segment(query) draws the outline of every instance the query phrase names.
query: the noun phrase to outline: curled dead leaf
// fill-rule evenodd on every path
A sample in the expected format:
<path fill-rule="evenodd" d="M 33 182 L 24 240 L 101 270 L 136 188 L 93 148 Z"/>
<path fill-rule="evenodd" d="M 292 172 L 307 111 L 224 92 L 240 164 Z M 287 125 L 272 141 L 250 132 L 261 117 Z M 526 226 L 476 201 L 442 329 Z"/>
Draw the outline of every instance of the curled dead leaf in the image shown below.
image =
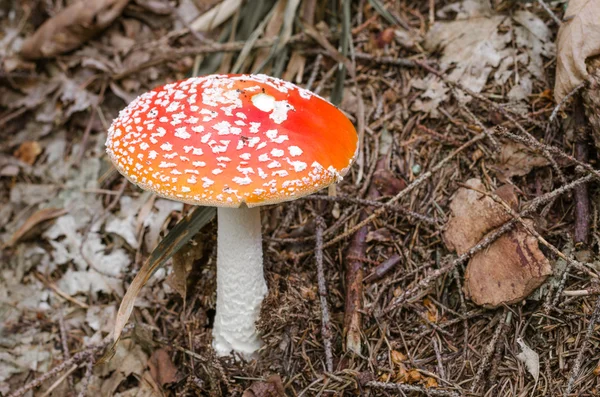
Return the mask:
<path fill-rule="evenodd" d="M 129 0 L 81 0 L 70 5 L 42 24 L 33 35 L 26 39 L 21 50 L 21 54 L 24 58 L 33 59 L 52 57 L 75 49 L 109 26 L 122 12 Z"/>
<path fill-rule="evenodd" d="M 466 269 L 464 290 L 466 294 L 474 303 L 488 307 L 496 307 L 503 304 L 509 304 L 521 301 L 542 284 L 552 272 L 551 265 L 539 248 L 537 239 L 520 226 L 499 238 L 485 250 L 479 252 L 473 256 Z M 529 226 L 533 227 L 533 221 L 526 220 Z"/>
<path fill-rule="evenodd" d="M 586 61 L 589 57 L 600 54 L 600 2 L 587 0 L 570 0 L 565 15 L 565 21 L 560 28 L 557 37 L 557 65 L 554 96 L 557 103 L 577 86 L 588 78 L 588 73 L 586 67 Z"/>

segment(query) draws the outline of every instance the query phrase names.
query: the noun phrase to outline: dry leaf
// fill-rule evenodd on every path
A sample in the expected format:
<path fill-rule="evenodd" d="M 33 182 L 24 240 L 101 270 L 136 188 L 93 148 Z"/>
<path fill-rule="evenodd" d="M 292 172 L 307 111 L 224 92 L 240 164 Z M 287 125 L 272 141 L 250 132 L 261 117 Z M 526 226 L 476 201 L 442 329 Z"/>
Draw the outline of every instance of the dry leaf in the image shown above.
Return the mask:
<path fill-rule="evenodd" d="M 255 382 L 247 389 L 243 392 L 242 397 L 285 397 L 285 394 L 282 381 L 279 375 L 272 375 L 265 381 L 259 381 Z"/>
<path fill-rule="evenodd" d="M 509 304 L 521 301 L 542 284 L 552 271 L 549 261 L 539 249 L 537 239 L 521 227 L 517 227 L 499 238 L 486 249 L 475 254 L 468 264 L 465 274 L 465 293 L 474 303 L 488 307 L 496 307 L 503 304 Z M 533 227 L 533 221 L 527 220 L 528 225 Z"/>
<path fill-rule="evenodd" d="M 67 210 L 59 208 L 44 208 L 33 213 L 19 228 L 12 236 L 10 240 L 6 243 L 6 247 L 9 247 L 13 245 L 20 239 L 24 236 L 37 225 L 43 222 L 48 220 L 53 219 L 66 214 Z"/>
<path fill-rule="evenodd" d="M 455 195 L 450 204 L 452 213 L 444 231 L 443 238 L 448 249 L 456 251 L 460 255 L 466 252 L 483 238 L 485 234 L 509 220 L 510 216 L 504 209 L 491 198 L 477 191 L 486 191 L 485 187 L 479 179 L 470 179 L 464 184 L 474 189 L 460 188 Z M 516 207 L 517 199 L 511 186 L 505 184 L 494 192 L 512 206 Z"/>
<path fill-rule="evenodd" d="M 500 15 L 487 18 L 481 17 L 445 22 L 436 22 L 426 36 L 425 45 L 426 49 L 432 51 L 439 47 L 443 48 L 443 54 L 440 61 L 441 65 L 444 70 L 455 64 L 455 68 L 449 73 L 449 80 L 458 81 L 466 87 L 476 92 L 480 92 L 486 82 L 493 67 L 498 67 L 503 59 L 509 55 L 505 45 L 510 42 L 511 36 L 510 32 L 500 32 L 498 28 L 508 18 Z"/>
<path fill-rule="evenodd" d="M 375 186 L 381 195 L 386 196 L 394 196 L 406 187 L 406 182 L 398 177 L 398 176 L 391 171 L 387 169 L 379 169 L 374 172 L 372 182 Z"/>
<path fill-rule="evenodd" d="M 557 65 L 554 96 L 557 103 L 561 100 L 578 85 L 588 78 L 588 73 L 586 67 L 586 59 L 592 56 L 600 54 L 600 2 L 591 0 L 570 0 L 564 17 L 565 21 L 559 30 L 557 38 Z"/>
<path fill-rule="evenodd" d="M 425 298 L 423 301 L 423 305 L 427 308 L 427 312 L 426 315 L 428 320 L 433 323 L 437 323 L 439 318 L 438 308 L 437 307 L 429 298 Z"/>
<path fill-rule="evenodd" d="M 432 377 L 427 377 L 425 381 L 424 386 L 427 388 L 435 388 L 439 387 L 438 383 L 436 379 Z"/>
<path fill-rule="evenodd" d="M 523 144 L 511 141 L 503 142 L 502 143 L 501 151 L 495 164 L 494 167 L 501 175 L 501 176 L 507 180 L 514 176 L 523 176 L 528 174 L 533 168 L 545 166 L 549 164 L 549 161 L 538 153 L 533 151 Z"/>
<path fill-rule="evenodd" d="M 396 350 L 392 350 L 391 353 L 391 359 L 394 364 L 399 365 L 403 362 L 407 360 L 407 356 L 400 352 Z"/>
<path fill-rule="evenodd" d="M 412 384 L 420 382 L 422 380 L 422 376 L 420 372 L 419 371 L 415 369 L 411 369 L 410 371 L 409 369 L 407 376 L 406 383 Z"/>
<path fill-rule="evenodd" d="M 169 352 L 166 348 L 162 348 L 153 352 L 149 360 L 148 364 L 152 378 L 161 386 L 178 381 L 177 370 L 171 359 Z"/>
<path fill-rule="evenodd" d="M 21 54 L 24 58 L 33 59 L 52 57 L 75 49 L 109 26 L 121 13 L 130 0 L 80 0 L 67 7 L 41 25 L 34 34 L 25 41 L 21 50 Z"/>
<path fill-rule="evenodd" d="M 539 377 L 539 355 L 533 350 L 528 346 L 525 343 L 521 338 L 518 338 L 517 341 L 522 351 L 522 352 L 517 355 L 517 358 L 525 364 L 528 371 L 533 377 L 537 384 Z"/>
<path fill-rule="evenodd" d="M 36 141 L 25 141 L 16 149 L 13 155 L 20 160 L 30 165 L 34 164 L 37 158 L 42 151 L 40 144 Z"/>

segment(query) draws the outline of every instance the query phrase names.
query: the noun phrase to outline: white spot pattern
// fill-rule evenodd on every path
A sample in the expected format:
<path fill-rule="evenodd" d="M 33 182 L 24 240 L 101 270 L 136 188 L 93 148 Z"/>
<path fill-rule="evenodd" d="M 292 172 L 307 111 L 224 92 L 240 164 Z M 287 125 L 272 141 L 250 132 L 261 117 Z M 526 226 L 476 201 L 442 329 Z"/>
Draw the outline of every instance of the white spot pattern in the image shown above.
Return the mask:
<path fill-rule="evenodd" d="M 302 100 L 325 101 L 317 96 L 288 82 L 262 75 L 241 75 L 235 76 L 215 75 L 185 80 L 169 84 L 140 96 L 122 111 L 110 127 L 107 142 L 107 151 L 120 172 L 142 187 L 154 191 L 163 196 L 200 204 L 216 204 L 220 202 L 226 205 L 238 206 L 242 200 L 254 205 L 260 200 L 275 202 L 306 194 L 341 178 L 351 165 L 353 158 L 340 170 L 327 163 L 324 167 L 311 156 L 326 159 L 313 152 L 309 139 L 294 142 L 293 137 L 304 132 L 296 130 L 299 122 L 296 117 L 293 125 L 286 125 L 296 108 L 302 109 Z M 238 191 L 227 186 L 239 186 Z"/>

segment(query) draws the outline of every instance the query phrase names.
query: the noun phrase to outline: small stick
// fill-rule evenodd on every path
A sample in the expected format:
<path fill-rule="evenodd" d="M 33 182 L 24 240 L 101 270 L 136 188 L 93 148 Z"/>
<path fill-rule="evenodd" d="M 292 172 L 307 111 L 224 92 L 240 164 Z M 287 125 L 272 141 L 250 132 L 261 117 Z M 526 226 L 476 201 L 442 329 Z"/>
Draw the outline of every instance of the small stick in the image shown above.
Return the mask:
<path fill-rule="evenodd" d="M 364 270 L 362 262 L 353 258 L 364 257 L 367 249 L 366 244 L 366 239 L 369 229 L 369 225 L 365 225 L 356 231 L 351 240 L 346 253 L 345 268 L 346 287 L 345 296 L 344 321 L 345 344 L 347 349 L 357 354 L 361 354 L 362 346 L 361 336 L 362 328 L 362 319 L 361 312 L 363 308 L 363 292 Z M 373 200 L 381 195 L 374 184 L 369 183 L 367 197 Z M 362 220 L 368 217 L 369 207 L 365 207 L 361 211 L 359 219 Z M 384 169 L 386 161 L 383 159 L 376 161 L 376 169 Z"/>
<path fill-rule="evenodd" d="M 393 254 L 392 256 L 377 266 L 374 271 L 364 278 L 364 282 L 372 282 L 380 279 L 398 264 L 402 260 L 401 256 L 397 254 Z"/>
<path fill-rule="evenodd" d="M 600 315 L 600 297 L 598 297 L 595 303 L 595 307 L 591 317 L 590 318 L 586 334 L 581 347 L 576 358 L 574 363 L 569 377 L 568 382 L 563 394 L 563 397 L 568 397 L 571 393 L 576 378 L 579 374 L 583 358 L 584 352 L 587 350 L 589 343 L 591 337 L 594 332 L 595 325 Z"/>
<path fill-rule="evenodd" d="M 87 363 L 86 367 L 86 371 L 84 376 L 81 382 L 81 389 L 79 393 L 78 392 L 78 397 L 85 397 L 89 383 L 90 380 L 93 373 L 93 368 L 94 360 L 91 356 Z"/>
<path fill-rule="evenodd" d="M 539 150 L 546 150 L 550 153 L 552 153 L 584 168 L 587 171 L 596 176 L 596 178 L 600 179 L 600 172 L 588 164 L 578 160 L 574 157 L 566 153 L 562 150 L 553 146 L 547 145 L 540 142 L 533 138 L 521 136 L 509 132 L 504 128 L 499 126 L 495 129 L 494 133 L 508 138 L 514 141 L 530 145 Z"/>
<path fill-rule="evenodd" d="M 508 322 L 509 315 L 513 315 L 511 311 L 509 311 L 505 308 L 503 312 L 504 316 L 504 321 L 499 320 L 501 316 L 500 314 L 497 316 L 498 320 L 498 324 L 490 341 L 484 352 L 480 365 L 475 376 L 471 387 L 471 391 L 475 392 L 478 387 L 482 377 L 487 368 L 491 358 L 496 349 L 497 344 L 505 324 Z"/>
<path fill-rule="evenodd" d="M 333 359 L 331 338 L 332 334 L 329 310 L 327 299 L 327 289 L 325 280 L 325 276 L 323 264 L 323 231 L 325 227 L 325 223 L 322 217 L 318 216 L 316 218 L 316 234 L 315 259 L 317 267 L 318 283 L 318 287 L 322 313 L 322 334 L 325 353 L 326 367 L 329 373 L 333 373 Z"/>
<path fill-rule="evenodd" d="M 60 335 L 64 359 L 69 359 L 71 356 L 68 345 L 68 335 L 64 319 L 63 308 L 61 307 L 58 312 L 59 320 L 59 325 Z M 73 386 L 73 380 L 70 375 L 67 380 L 70 388 L 74 387 Z"/>
<path fill-rule="evenodd" d="M 308 81 L 306 85 L 306 90 L 311 90 L 312 87 L 315 81 L 320 68 L 323 56 L 323 55 L 319 53 L 315 59 L 313 68 L 311 72 L 311 74 Z"/>
<path fill-rule="evenodd" d="M 377 381 L 370 381 L 365 384 L 366 387 L 383 389 L 386 390 L 393 390 L 403 392 L 417 392 L 427 396 L 446 397 L 459 397 L 462 395 L 453 391 L 449 391 L 433 388 L 427 388 L 420 386 L 412 385 L 401 383 L 389 383 Z"/>
<path fill-rule="evenodd" d="M 440 349 L 437 342 L 437 338 L 433 336 L 432 341 L 432 342 L 437 362 L 439 375 L 441 379 L 445 380 L 446 378 L 445 372 L 441 355 Z"/>
<path fill-rule="evenodd" d="M 582 88 L 585 86 L 585 82 L 582 82 L 570 91 L 566 96 L 561 99 L 560 103 L 556 105 L 556 106 L 553 110 L 549 119 L 547 128 L 551 128 L 550 127 L 554 120 L 557 116 L 559 111 L 566 102 Z"/>
<path fill-rule="evenodd" d="M 104 338 L 100 344 L 90 346 L 84 350 L 77 353 L 69 359 L 65 360 L 60 364 L 18 389 L 11 393 L 6 397 L 19 397 L 24 395 L 29 391 L 39 386 L 46 381 L 66 369 L 78 364 L 87 359 L 94 356 L 98 352 L 104 348 L 109 344 L 113 342 L 113 338 L 110 334 Z M 129 331 L 132 327 L 131 323 L 125 327 L 124 332 Z"/>
<path fill-rule="evenodd" d="M 590 214 L 590 201 L 588 188 L 588 184 L 583 184 L 574 189 L 575 207 L 575 218 L 574 241 L 577 244 L 587 244 L 589 241 L 590 223 L 591 219 Z M 573 114 L 575 134 L 575 157 L 579 162 L 587 163 L 589 159 L 588 146 L 588 140 L 589 134 L 585 115 L 581 95 L 576 95 L 573 105 Z"/>
<path fill-rule="evenodd" d="M 540 5 L 546 12 L 554 21 L 559 27 L 562 25 L 562 22 L 554 13 L 549 7 L 543 0 L 537 0 L 537 1 Z"/>
<path fill-rule="evenodd" d="M 373 207 L 382 207 L 388 210 L 406 215 L 420 221 L 437 226 L 438 222 L 434 219 L 425 215 L 421 214 L 400 206 L 368 199 L 363 199 L 346 196 L 339 196 L 311 195 L 309 196 L 301 197 L 300 200 L 318 200 L 357 204 Z"/>

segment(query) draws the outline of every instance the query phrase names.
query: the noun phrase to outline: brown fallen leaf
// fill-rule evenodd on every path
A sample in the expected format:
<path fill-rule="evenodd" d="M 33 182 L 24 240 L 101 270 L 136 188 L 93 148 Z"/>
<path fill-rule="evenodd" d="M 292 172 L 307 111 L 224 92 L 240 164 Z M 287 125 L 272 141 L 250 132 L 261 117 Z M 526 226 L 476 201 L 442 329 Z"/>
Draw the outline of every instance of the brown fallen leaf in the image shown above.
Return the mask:
<path fill-rule="evenodd" d="M 391 171 L 387 169 L 377 169 L 373 175 L 373 183 L 381 195 L 386 196 L 394 196 L 406 187 L 406 182 L 398 177 Z"/>
<path fill-rule="evenodd" d="M 529 174 L 533 168 L 546 166 L 550 163 L 545 157 L 534 151 L 533 151 L 523 144 L 511 141 L 504 141 L 502 144 L 500 153 L 494 167 L 500 175 L 501 180 L 507 180 L 515 176 L 523 176 Z"/>
<path fill-rule="evenodd" d="M 15 232 L 12 236 L 10 240 L 4 245 L 7 247 L 11 247 L 22 238 L 37 225 L 41 223 L 58 217 L 66 214 L 68 211 L 64 209 L 60 208 L 44 208 L 33 213 Z"/>
<path fill-rule="evenodd" d="M 13 155 L 20 160 L 30 165 L 34 164 L 37 158 L 42 151 L 40 144 L 36 141 L 25 141 L 14 151 Z"/>
<path fill-rule="evenodd" d="M 557 41 L 557 66 L 555 83 L 554 98 L 558 103 L 579 84 L 585 81 L 588 77 L 586 66 L 586 59 L 592 56 L 600 54 L 600 2 L 588 0 L 570 0 L 565 14 L 564 21 L 558 32 Z"/>
<path fill-rule="evenodd" d="M 153 352 L 148 362 L 148 364 L 152 378 L 162 387 L 168 384 L 176 382 L 178 379 L 178 371 L 170 357 L 169 350 L 162 348 Z"/>
<path fill-rule="evenodd" d="M 485 187 L 479 179 L 470 179 L 464 184 L 474 189 L 464 188 L 459 188 L 450 204 L 452 213 L 444 231 L 443 236 L 446 246 L 460 255 L 466 252 L 483 238 L 485 234 L 509 220 L 510 216 L 504 209 L 491 198 L 477 191 L 486 191 Z M 513 207 L 517 206 L 518 200 L 511 185 L 505 185 L 495 190 L 496 194 Z"/>
<path fill-rule="evenodd" d="M 259 381 L 255 382 L 248 388 L 243 392 L 242 397 L 284 397 L 285 395 L 283 384 L 281 379 L 279 375 L 272 375 L 264 381 Z"/>
<path fill-rule="evenodd" d="M 486 249 L 475 254 L 467 266 L 464 289 L 467 296 L 476 304 L 488 307 L 496 307 L 503 304 L 509 304 L 521 301 L 542 284 L 552 271 L 549 261 L 539 249 L 537 239 L 520 226 L 502 236 Z M 532 227 L 534 221 L 526 220 Z"/>
<path fill-rule="evenodd" d="M 376 241 L 379 242 L 388 242 L 392 241 L 392 235 L 389 229 L 385 228 L 376 229 L 378 230 L 369 231 L 366 237 L 366 242 Z"/>
<path fill-rule="evenodd" d="M 43 23 L 32 36 L 26 39 L 21 50 L 21 55 L 27 59 L 35 59 L 52 57 L 72 50 L 77 48 L 106 28 L 119 16 L 130 0 L 80 0 L 65 8 L 53 17 Z"/>

